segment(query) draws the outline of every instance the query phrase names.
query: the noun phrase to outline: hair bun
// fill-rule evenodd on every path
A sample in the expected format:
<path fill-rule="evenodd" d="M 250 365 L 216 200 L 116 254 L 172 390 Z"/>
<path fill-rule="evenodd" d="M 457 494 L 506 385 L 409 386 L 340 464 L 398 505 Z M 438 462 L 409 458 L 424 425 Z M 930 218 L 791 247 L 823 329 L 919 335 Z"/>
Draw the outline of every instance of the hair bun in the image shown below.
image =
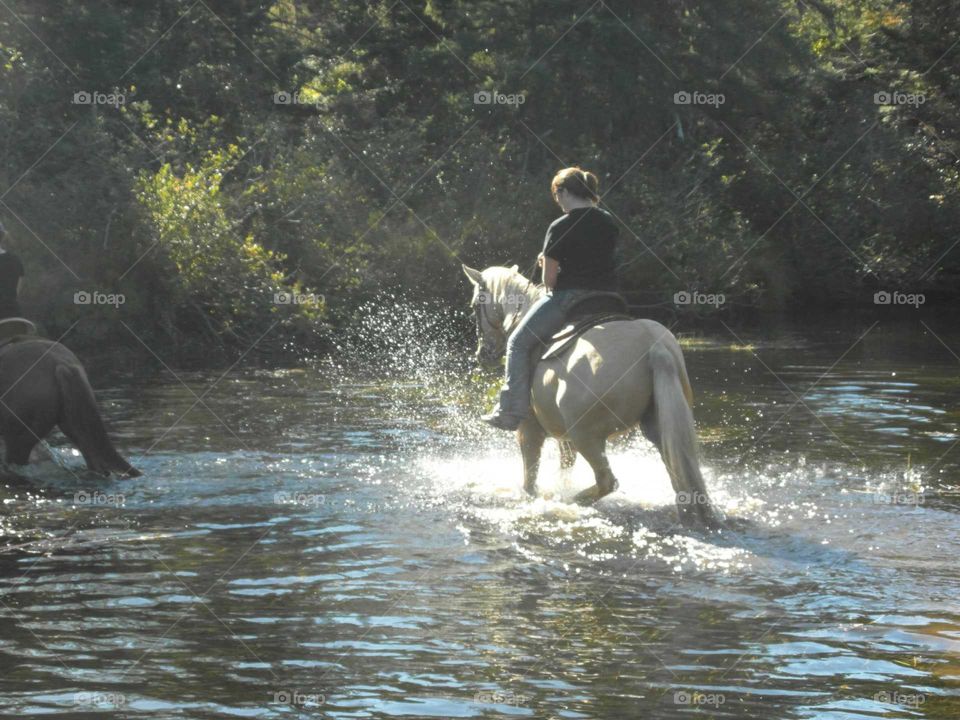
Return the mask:
<path fill-rule="evenodd" d="M 557 189 L 565 189 L 575 196 L 591 200 L 595 202 L 599 200 L 599 184 L 597 176 L 590 172 L 575 166 L 562 169 L 555 175 L 551 184 L 551 190 L 555 197 Z"/>
<path fill-rule="evenodd" d="M 582 170 L 583 182 L 593 195 L 598 195 L 599 183 L 597 176 L 591 172 Z"/>

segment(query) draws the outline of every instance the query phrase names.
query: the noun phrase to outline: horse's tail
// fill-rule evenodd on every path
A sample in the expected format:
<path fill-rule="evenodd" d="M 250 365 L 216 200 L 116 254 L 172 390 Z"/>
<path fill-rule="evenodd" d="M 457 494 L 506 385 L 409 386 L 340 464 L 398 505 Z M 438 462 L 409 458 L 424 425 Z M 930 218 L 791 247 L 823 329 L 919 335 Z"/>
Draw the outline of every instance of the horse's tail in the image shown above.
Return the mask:
<path fill-rule="evenodd" d="M 58 424 L 64 433 L 80 450 L 89 468 L 96 472 L 108 473 L 112 471 L 128 477 L 141 476 L 140 471 L 135 468 L 118 453 L 108 436 L 96 403 L 95 396 L 84 371 L 80 368 L 72 365 L 62 364 L 56 368 L 55 373 L 60 392 L 62 407 L 61 417 Z"/>
<path fill-rule="evenodd" d="M 677 496 L 678 513 L 682 522 L 688 525 L 698 519 L 708 527 L 714 528 L 722 526 L 722 516 L 713 506 L 706 489 L 699 462 L 697 437 L 690 403 L 692 397 L 685 371 L 670 350 L 658 342 L 650 351 L 650 361 L 653 372 L 653 397 L 657 415 L 661 453 Z"/>

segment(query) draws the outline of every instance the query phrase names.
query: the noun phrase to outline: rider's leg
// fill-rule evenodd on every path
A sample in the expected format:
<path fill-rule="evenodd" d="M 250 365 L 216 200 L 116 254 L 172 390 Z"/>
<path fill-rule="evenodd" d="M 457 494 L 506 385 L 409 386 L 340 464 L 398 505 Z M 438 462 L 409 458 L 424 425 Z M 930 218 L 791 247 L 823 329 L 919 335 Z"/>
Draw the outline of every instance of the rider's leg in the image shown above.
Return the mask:
<path fill-rule="evenodd" d="M 529 408 L 532 374 L 541 345 L 564 325 L 567 308 L 567 299 L 563 293 L 546 296 L 535 303 L 511 335 L 507 342 L 505 381 L 501 391 L 498 405 L 492 413 L 484 418 L 487 422 L 503 429 L 516 429 L 529 412 Z"/>

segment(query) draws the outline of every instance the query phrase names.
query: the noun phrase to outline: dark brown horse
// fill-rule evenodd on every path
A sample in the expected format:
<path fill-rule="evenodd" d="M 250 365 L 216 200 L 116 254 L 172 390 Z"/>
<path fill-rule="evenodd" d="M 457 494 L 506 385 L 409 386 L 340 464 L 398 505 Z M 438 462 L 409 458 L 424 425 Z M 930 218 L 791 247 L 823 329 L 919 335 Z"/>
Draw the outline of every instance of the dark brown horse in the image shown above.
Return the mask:
<path fill-rule="evenodd" d="M 57 426 L 80 451 L 89 470 L 106 474 L 113 472 L 129 477 L 140 476 L 140 472 L 119 454 L 108 437 L 93 392 L 81 363 L 71 351 L 59 343 L 32 336 L 18 336 L 0 343 L 0 433 L 6 445 L 6 463 L 19 465 L 26 464 L 34 447 Z"/>

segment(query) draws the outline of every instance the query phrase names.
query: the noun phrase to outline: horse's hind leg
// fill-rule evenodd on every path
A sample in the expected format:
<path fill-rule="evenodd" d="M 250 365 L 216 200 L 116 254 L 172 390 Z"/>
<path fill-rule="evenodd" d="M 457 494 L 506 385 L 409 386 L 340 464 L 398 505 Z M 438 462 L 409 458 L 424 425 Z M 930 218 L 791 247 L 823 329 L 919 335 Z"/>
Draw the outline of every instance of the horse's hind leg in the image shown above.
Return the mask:
<path fill-rule="evenodd" d="M 25 465 L 29 463 L 30 456 L 33 449 L 39 441 L 37 435 L 32 432 L 27 427 L 23 427 L 18 430 L 4 434 L 4 441 L 6 448 L 5 460 L 8 464 L 15 465 Z"/>
<path fill-rule="evenodd" d="M 616 490 L 618 483 L 612 472 L 605 452 L 606 438 L 587 433 L 577 433 L 571 434 L 570 438 L 577 452 L 583 455 L 594 471 L 596 484 L 576 495 L 573 501 L 584 505 L 591 504 Z"/>
<path fill-rule="evenodd" d="M 524 490 L 530 495 L 535 495 L 537 479 L 542 448 L 545 440 L 545 432 L 533 416 L 526 419 L 518 429 L 517 436 L 523 460 L 524 472 Z"/>

